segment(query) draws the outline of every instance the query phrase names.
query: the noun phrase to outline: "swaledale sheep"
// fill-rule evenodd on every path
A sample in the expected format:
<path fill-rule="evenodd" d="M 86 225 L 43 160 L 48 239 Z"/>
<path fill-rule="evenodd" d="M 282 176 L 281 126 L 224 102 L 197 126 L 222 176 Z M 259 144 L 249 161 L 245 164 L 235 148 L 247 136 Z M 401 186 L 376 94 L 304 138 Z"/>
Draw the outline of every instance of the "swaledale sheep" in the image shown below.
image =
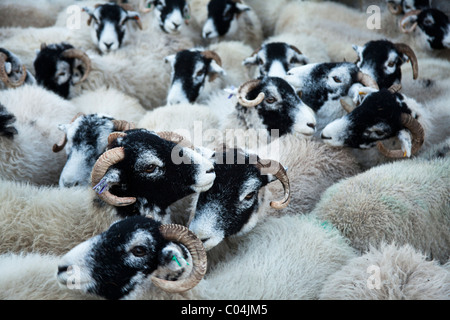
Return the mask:
<path fill-rule="evenodd" d="M 211 0 L 208 4 L 208 17 L 202 29 L 202 37 L 210 41 L 229 40 L 239 40 L 250 45 L 254 49 L 260 46 L 263 40 L 263 34 L 260 20 L 251 7 L 247 5 L 240 0 L 228 0 L 224 1 L 220 0 Z"/>
<path fill-rule="evenodd" d="M 59 124 L 69 122 L 77 112 L 76 106 L 53 93 L 35 85 L 24 85 L 14 89 L 3 90 L 0 97 L 0 102 L 3 106 L 2 114 L 7 115 L 11 119 L 7 124 L 6 130 L 2 125 L 2 135 L 7 134 L 0 138 L 0 174 L 2 178 L 41 185 L 57 184 L 60 174 L 65 162 L 65 154 L 53 154 L 52 147 L 55 142 L 60 140 Z M 15 121 L 11 122 L 13 116 Z"/>
<path fill-rule="evenodd" d="M 448 158 L 427 160 L 414 159 L 380 165 L 358 175 L 338 182 L 325 191 L 317 205 L 312 212 L 320 219 L 333 225 L 347 238 L 351 241 L 352 246 L 362 253 L 372 246 L 378 248 L 383 241 L 389 243 L 393 241 L 399 245 L 409 244 L 430 258 L 446 264 L 450 253 L 450 205 L 448 196 L 450 191 L 450 162 Z"/>
<path fill-rule="evenodd" d="M 324 142 L 336 147 L 343 146 L 356 148 L 354 154 L 358 157 L 358 161 L 366 168 L 394 159 L 410 157 L 420 150 L 424 150 L 446 139 L 450 134 L 448 123 L 450 115 L 446 105 L 433 105 L 434 109 L 427 109 L 421 104 L 405 95 L 385 89 L 368 94 L 360 106 L 341 118 L 330 123 L 322 130 L 321 137 Z M 382 141 L 388 139 L 389 147 L 385 146 Z M 376 144 L 377 148 L 373 148 Z"/>
<path fill-rule="evenodd" d="M 363 255 L 352 259 L 340 270 L 328 278 L 320 294 L 320 299 L 345 300 L 448 300 L 450 293 L 450 270 L 435 261 L 428 261 L 427 257 L 407 244 L 400 246 L 383 244 L 379 249 L 373 248 Z"/>
<path fill-rule="evenodd" d="M 136 271 L 143 275 L 136 278 L 132 286 L 122 287 L 128 294 L 121 298 L 126 299 L 143 299 L 147 300 L 162 299 L 253 299 L 257 300 L 266 299 L 278 300 L 295 299 L 317 299 L 327 278 L 342 268 L 355 254 L 346 241 L 336 230 L 327 226 L 310 216 L 285 216 L 280 218 L 269 218 L 268 223 L 259 226 L 246 236 L 229 244 L 231 249 L 221 256 L 222 261 L 211 268 L 200 282 L 191 290 L 181 293 L 168 293 L 156 287 L 149 276 L 145 276 L 147 268 L 134 264 Z M 58 257 L 45 255 L 8 255 L 0 256 L 0 271 L 9 277 L 0 277 L 0 285 L 3 289 L 0 293 L 0 297 L 12 299 L 92 299 L 96 297 L 91 294 L 86 294 L 86 290 L 102 294 L 100 288 L 106 288 L 107 283 L 96 277 L 95 264 L 105 270 L 113 266 L 114 270 L 130 269 L 125 260 L 113 261 L 93 254 L 96 246 L 101 247 L 101 243 L 96 244 L 89 240 L 71 253 L 72 257 L 78 256 L 81 261 L 90 261 L 79 266 L 80 276 L 87 282 L 77 288 L 76 283 L 72 286 L 68 283 L 70 289 L 60 287 L 56 277 L 58 266 Z M 145 237 L 144 231 L 134 232 L 129 228 L 116 240 L 124 245 L 131 236 L 139 242 Z M 117 229 L 124 225 L 124 220 L 110 227 Z M 184 266 L 184 261 L 177 258 L 179 265 Z M 176 261 L 171 260 L 171 266 L 176 267 Z M 114 244 L 108 238 L 104 243 Z M 25 262 L 33 261 L 32 265 Z M 92 277 L 85 277 L 91 273 Z"/>
<path fill-rule="evenodd" d="M 170 204 L 193 193 L 204 191 L 210 187 L 215 177 L 212 163 L 205 157 L 190 148 L 175 144 L 180 142 L 178 137 L 161 133 L 166 140 L 144 129 L 135 129 L 111 136 L 109 143 L 115 143 L 97 160 L 91 175 L 95 192 L 86 187 L 68 188 L 39 187 L 11 181 L 1 181 L 0 236 L 0 252 L 34 251 L 59 254 L 67 251 L 80 242 L 104 230 L 106 225 L 116 219 L 131 215 L 151 215 L 157 220 L 170 222 L 170 215 L 167 209 Z M 180 163 L 176 164 L 171 158 L 172 154 Z"/>
<path fill-rule="evenodd" d="M 257 161 L 257 155 L 232 149 L 225 152 L 218 151 L 213 155 L 216 177 L 213 186 L 208 190 L 200 194 L 196 203 L 195 213 L 189 228 L 202 239 L 207 250 L 211 249 L 225 238 L 232 236 L 239 237 L 247 233 L 269 216 L 276 216 L 288 214 L 293 215 L 310 212 L 319 200 L 322 193 L 329 187 L 341 179 L 352 176 L 360 172 L 359 167 L 354 158 L 347 151 L 331 148 L 319 142 L 290 135 L 286 135 L 268 145 L 257 150 L 258 155 L 267 160 Z M 269 206 L 270 201 L 277 197 L 284 198 L 282 202 L 274 202 Z M 281 183 L 269 183 L 275 179 L 279 179 Z M 283 166 L 287 168 L 287 175 L 284 171 Z M 269 165 L 266 169 L 262 164 Z"/>
<path fill-rule="evenodd" d="M 16 55 L 9 51 L 3 48 L 0 48 L 0 90 L 7 88 L 15 88 L 24 84 L 33 84 L 37 81 L 32 74 L 24 67 L 20 59 Z"/>

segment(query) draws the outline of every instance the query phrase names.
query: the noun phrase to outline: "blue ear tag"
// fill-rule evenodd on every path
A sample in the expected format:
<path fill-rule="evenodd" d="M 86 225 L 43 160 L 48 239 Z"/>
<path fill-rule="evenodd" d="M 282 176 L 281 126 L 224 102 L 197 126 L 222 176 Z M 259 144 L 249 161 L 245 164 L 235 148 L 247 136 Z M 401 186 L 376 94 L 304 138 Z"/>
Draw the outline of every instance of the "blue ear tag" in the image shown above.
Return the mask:
<path fill-rule="evenodd" d="M 103 178 L 98 184 L 93 187 L 93 189 L 97 194 L 101 194 L 104 191 L 108 184 L 105 178 Z"/>
<path fill-rule="evenodd" d="M 227 99 L 231 99 L 231 98 L 233 95 L 233 93 L 231 93 L 228 97 Z M 233 90 L 236 88 L 233 86 L 231 86 L 230 89 Z"/>

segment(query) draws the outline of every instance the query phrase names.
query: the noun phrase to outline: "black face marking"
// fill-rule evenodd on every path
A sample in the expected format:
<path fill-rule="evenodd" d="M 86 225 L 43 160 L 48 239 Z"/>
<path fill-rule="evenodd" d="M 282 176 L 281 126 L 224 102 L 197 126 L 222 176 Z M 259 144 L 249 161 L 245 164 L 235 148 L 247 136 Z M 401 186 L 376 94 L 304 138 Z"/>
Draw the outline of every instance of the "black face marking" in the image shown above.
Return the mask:
<path fill-rule="evenodd" d="M 286 61 L 287 52 L 288 48 L 287 44 L 283 43 L 269 43 L 263 46 L 266 53 L 266 56 L 267 62 L 262 66 L 263 74 L 267 74 L 269 72 L 270 68 L 272 65 L 273 61 L 279 61 L 282 65 L 286 72 L 290 69 L 289 64 L 288 66 L 288 61 Z"/>
<path fill-rule="evenodd" d="M 94 293 L 107 299 L 118 299 L 122 298 L 128 294 L 135 288 L 136 284 L 132 278 L 139 274 L 146 277 L 158 268 L 159 262 L 159 256 L 162 249 L 167 243 L 159 231 L 160 224 L 154 220 L 145 217 L 137 216 L 124 219 L 112 225 L 106 232 L 102 233 L 92 249 L 91 258 L 93 262 L 92 271 L 92 276 L 96 285 L 95 287 L 90 289 L 89 292 Z M 138 240 L 132 238 L 140 231 L 141 235 Z"/>
<path fill-rule="evenodd" d="M 403 7 L 404 11 L 415 10 L 420 9 L 420 10 L 428 8 L 431 6 L 431 1 L 429 0 L 414 0 L 411 7 L 408 2 L 404 1 L 402 1 L 403 3 Z"/>
<path fill-rule="evenodd" d="M 232 21 L 236 14 L 240 13 L 239 9 L 236 6 L 235 2 L 227 0 L 211 0 L 208 4 L 208 18 L 212 19 L 219 35 L 222 36 L 226 34 L 229 30 Z"/>
<path fill-rule="evenodd" d="M 209 216 L 213 209 L 216 220 L 215 225 L 216 230 L 223 230 L 225 238 L 239 232 L 248 221 L 253 213 L 257 212 L 260 205 L 258 197 L 258 193 L 261 188 L 269 183 L 267 175 L 262 175 L 253 163 L 256 161 L 256 156 L 251 157 L 240 150 L 234 149 L 230 149 L 225 152 L 216 152 L 215 157 L 216 161 L 215 166 L 216 178 L 212 187 L 207 191 L 200 194 L 197 204 L 196 211 L 196 215 L 200 216 L 206 212 Z M 242 187 L 246 185 L 246 196 L 241 200 L 243 191 Z"/>
<path fill-rule="evenodd" d="M 418 27 L 427 35 L 427 39 L 429 44 L 432 49 L 444 49 L 445 47 L 443 43 L 444 38 L 449 29 L 450 22 L 448 16 L 440 10 L 430 8 L 425 10 L 421 11 L 417 18 Z"/>
<path fill-rule="evenodd" d="M 173 67 L 174 69 L 174 76 L 172 81 L 172 85 L 176 81 L 181 81 L 183 90 L 191 104 L 197 99 L 204 84 L 212 60 L 204 58 L 199 51 L 182 50 L 176 54 L 175 63 Z M 196 71 L 195 68 L 198 63 L 203 64 L 203 68 L 199 71 Z M 196 77 L 195 81 L 193 77 Z"/>
<path fill-rule="evenodd" d="M 97 34 L 97 38 L 99 41 L 105 25 L 108 22 L 113 24 L 115 28 L 116 33 L 118 37 L 119 47 L 121 46 L 125 32 L 122 26 L 127 20 L 122 21 L 122 14 L 126 11 L 117 5 L 103 5 L 99 7 L 101 20 L 99 23 L 98 29 L 96 30 Z"/>
<path fill-rule="evenodd" d="M 344 142 L 346 146 L 357 148 L 363 145 L 372 145 L 377 141 L 393 137 L 397 135 L 399 131 L 403 129 L 400 118 L 402 113 L 406 113 L 411 114 L 411 111 L 406 104 L 402 95 L 398 93 L 393 94 L 386 89 L 381 89 L 380 91 L 372 93 L 365 98 L 360 106 L 353 110 L 347 117 L 350 124 L 348 130 L 348 135 Z M 379 129 L 373 130 L 375 125 Z"/>
<path fill-rule="evenodd" d="M 345 62 L 343 63 L 321 63 L 316 65 L 311 71 L 309 77 L 310 80 L 306 82 L 302 88 L 300 88 L 302 95 L 302 100 L 316 112 L 328 101 L 331 99 L 335 100 L 348 94 L 348 91 L 353 84 L 357 82 L 357 74 L 359 70 L 354 64 Z M 339 85 L 332 88 L 327 84 L 328 76 L 333 69 L 342 66 L 346 68 L 352 79 L 350 83 L 343 82 Z"/>
<path fill-rule="evenodd" d="M 59 44 L 53 44 L 46 47 L 39 52 L 34 61 L 35 77 L 38 84 L 66 99 L 69 97 L 71 84 L 73 75 L 73 70 L 75 59 L 73 58 L 66 58 L 61 55 L 64 50 L 73 48 L 73 46 L 67 43 L 63 43 Z M 55 79 L 57 68 L 57 61 L 66 61 L 69 65 L 69 70 L 70 74 L 67 81 L 61 84 L 56 83 Z"/>
<path fill-rule="evenodd" d="M 165 30 L 164 25 L 166 19 L 168 15 L 172 14 L 175 10 L 179 10 L 183 17 L 184 10 L 186 6 L 186 1 L 184 0 L 166 0 L 165 5 L 160 1 L 154 1 L 154 4 L 158 9 L 161 13 L 160 15 L 160 19 L 159 23 L 161 30 L 167 33 L 167 30 Z"/>
<path fill-rule="evenodd" d="M 257 112 L 269 134 L 275 129 L 278 130 L 279 136 L 292 132 L 295 122 L 295 118 L 298 111 L 298 107 L 302 102 L 291 86 L 283 79 L 276 77 L 263 77 L 259 85 L 249 92 L 248 93 L 246 98 L 251 100 L 255 99 L 260 92 L 264 92 L 265 96 L 265 100 L 255 107 Z M 238 104 L 236 107 L 239 113 L 245 117 L 245 113 L 252 111 Z M 275 101 L 270 104 L 272 97 L 274 99 L 272 89 L 275 88 L 281 100 L 277 96 Z"/>
<path fill-rule="evenodd" d="M 3 136 L 10 139 L 13 139 L 14 135 L 18 134 L 18 132 L 16 128 L 12 125 L 16 120 L 15 116 L 7 111 L 5 107 L 1 104 L 0 105 L 0 136 Z"/>
<path fill-rule="evenodd" d="M 174 202 L 194 192 L 191 187 L 195 182 L 195 178 L 199 171 L 199 164 L 192 163 L 188 157 L 180 150 L 180 156 L 184 158 L 183 163 L 177 164 L 172 160 L 172 153 L 175 143 L 160 138 L 156 135 L 144 129 L 126 130 L 127 135 L 119 142 L 115 141 L 109 148 L 121 146 L 125 147 L 125 159 L 111 167 L 120 170 L 120 184 L 111 188 L 111 193 L 120 196 L 132 196 L 138 198 L 135 204 L 123 207 L 117 207 L 118 214 L 122 216 L 127 216 L 139 214 L 143 214 L 140 210 L 160 210 L 160 214 L 164 215 L 167 207 Z M 152 154 L 162 161 L 163 166 L 155 168 L 146 167 L 136 168 L 136 161 L 146 150 L 151 150 Z M 151 175 L 147 170 L 152 171 L 149 169 L 154 169 L 161 173 L 160 175 Z M 179 183 L 172 183 L 175 181 L 179 181 Z"/>
<path fill-rule="evenodd" d="M 374 78 L 380 88 L 389 88 L 395 83 L 400 83 L 402 75 L 401 72 L 401 65 L 407 61 L 407 57 L 405 57 L 397 50 L 392 42 L 385 40 L 378 40 L 376 41 L 371 41 L 365 44 L 361 59 L 357 64 L 360 69 L 364 70 L 365 68 L 371 70 Z M 395 68 L 394 72 L 390 74 L 385 71 L 385 64 L 388 60 L 390 52 L 397 52 L 397 58 L 393 61 L 391 67 Z"/>

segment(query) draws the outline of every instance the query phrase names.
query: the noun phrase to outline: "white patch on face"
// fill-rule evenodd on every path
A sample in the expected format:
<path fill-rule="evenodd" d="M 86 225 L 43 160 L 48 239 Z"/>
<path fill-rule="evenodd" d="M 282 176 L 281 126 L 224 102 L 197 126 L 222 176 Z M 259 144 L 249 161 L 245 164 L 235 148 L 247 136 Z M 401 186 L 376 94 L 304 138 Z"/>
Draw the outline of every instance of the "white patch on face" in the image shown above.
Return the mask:
<path fill-rule="evenodd" d="M 145 151 L 140 153 L 139 154 L 134 166 L 135 171 L 145 178 L 151 177 L 152 179 L 162 176 L 163 172 L 158 168 L 163 167 L 164 163 L 150 150 Z M 151 165 L 155 165 L 156 167 L 153 172 L 145 172 Z"/>
<path fill-rule="evenodd" d="M 135 267 L 139 267 L 142 263 L 142 258 L 137 257 L 132 254 L 131 251 L 134 247 L 139 246 L 143 246 L 149 250 L 155 251 L 154 242 L 155 242 L 151 234 L 144 230 L 138 230 L 134 232 L 132 238 L 125 244 L 123 246 L 124 251 L 130 253 L 127 258 L 124 259 L 125 264 L 129 266 Z"/>
<path fill-rule="evenodd" d="M 242 185 L 240 193 L 239 200 L 240 202 L 244 201 L 245 198 L 249 193 L 253 192 L 257 191 L 256 192 L 259 190 L 255 190 L 255 186 L 259 186 L 260 184 L 259 180 L 255 178 L 250 178 Z M 253 198 L 248 200 L 247 200 L 250 204 L 253 203 Z"/>
<path fill-rule="evenodd" d="M 447 26 L 443 40 L 443 46 L 446 48 L 450 48 L 450 24 L 448 25 Z"/>
<path fill-rule="evenodd" d="M 182 28 L 183 28 L 184 20 L 180 11 L 181 10 L 174 10 L 174 11 L 167 15 L 163 25 L 164 30 L 169 33 L 174 34 L 175 34 L 179 33 Z"/>
<path fill-rule="evenodd" d="M 412 142 L 412 138 L 410 133 L 408 130 L 404 129 L 402 131 L 401 129 L 397 135 L 397 136 L 401 144 L 401 148 L 404 153 L 405 153 L 406 157 L 411 157 Z"/>
<path fill-rule="evenodd" d="M 196 192 L 203 192 L 209 190 L 212 186 L 214 182 L 216 176 L 214 170 L 214 166 L 212 162 L 197 152 L 192 150 L 188 148 L 185 148 L 184 151 L 191 159 L 192 163 L 199 165 L 198 171 L 195 178 L 195 184 L 191 188 Z"/>
<path fill-rule="evenodd" d="M 69 80 L 71 75 L 70 66 L 66 61 L 58 61 L 56 67 L 56 71 L 55 75 L 56 83 L 59 85 L 61 85 L 65 83 Z"/>
<path fill-rule="evenodd" d="M 316 119 L 315 112 L 308 106 L 302 102 L 298 107 L 298 111 L 295 118 L 294 130 L 296 134 L 299 134 L 309 136 L 313 135 L 315 133 Z"/>
<path fill-rule="evenodd" d="M 239 28 L 239 24 L 236 16 L 234 16 L 230 24 L 230 26 L 228 30 L 225 35 L 227 35 L 231 36 L 236 34 L 240 31 Z"/>
<path fill-rule="evenodd" d="M 77 150 L 73 150 L 70 158 L 66 163 L 61 173 L 59 181 L 59 187 L 68 187 L 77 185 L 81 186 L 84 185 L 88 185 L 90 181 L 90 176 L 92 168 L 86 165 L 86 152 L 82 149 Z"/>
<path fill-rule="evenodd" d="M 183 89 L 181 80 L 176 80 L 172 85 L 168 93 L 167 99 L 167 103 L 171 105 L 176 104 L 185 103 L 189 103 L 189 101 Z"/>
<path fill-rule="evenodd" d="M 329 73 L 328 78 L 328 82 L 327 80 L 328 87 L 333 89 L 341 87 L 348 84 L 352 82 L 352 79 L 346 66 L 341 66 L 336 68 L 335 68 Z"/>
<path fill-rule="evenodd" d="M 208 206 L 200 212 L 197 212 L 193 220 L 189 226 L 189 229 L 196 234 L 199 239 L 202 240 L 209 239 L 203 243 L 205 250 L 210 250 L 218 244 L 224 239 L 224 231 L 217 229 L 217 214 L 223 210 L 223 207 L 217 202 L 212 201 L 208 203 Z"/>
<path fill-rule="evenodd" d="M 385 62 L 384 69 L 385 73 L 389 75 L 394 73 L 396 70 L 396 62 L 398 55 L 396 52 L 392 51 L 390 51 L 387 61 Z M 391 64 L 393 66 L 388 66 Z"/>
<path fill-rule="evenodd" d="M 280 61 L 276 60 L 274 60 L 271 65 L 269 70 L 267 74 L 267 76 L 284 78 L 283 77 L 286 75 L 286 70 L 285 70 L 283 65 Z"/>
<path fill-rule="evenodd" d="M 290 69 L 287 73 L 283 78 L 296 89 L 299 90 L 305 85 L 311 81 L 310 72 L 311 74 L 312 69 L 316 67 L 317 63 L 313 64 L 309 64 L 304 66 L 297 67 Z"/>
<path fill-rule="evenodd" d="M 100 35 L 100 37 L 98 41 L 98 47 L 102 53 L 117 50 L 119 47 L 119 43 L 118 36 L 116 32 L 115 26 L 112 22 L 105 21 L 104 27 Z M 123 25 L 122 28 L 126 28 Z"/>
<path fill-rule="evenodd" d="M 340 147 L 344 145 L 344 141 L 347 135 L 348 128 L 350 124 L 346 116 L 336 120 L 328 124 L 323 130 L 321 135 L 330 139 L 322 139 L 322 141 L 332 146 Z"/>
<path fill-rule="evenodd" d="M 208 18 L 205 23 L 203 27 L 202 33 L 202 37 L 206 39 L 209 39 L 218 37 L 219 35 L 217 30 L 212 19 L 210 18 Z"/>
<path fill-rule="evenodd" d="M 69 267 L 66 272 L 58 272 L 57 279 L 60 285 L 68 287 L 70 289 L 77 289 L 85 292 L 96 285 L 91 273 L 92 273 L 92 267 L 94 263 L 90 254 L 92 249 L 100 238 L 100 234 L 90 239 L 77 245 L 62 257 L 58 265 L 60 267 Z"/>

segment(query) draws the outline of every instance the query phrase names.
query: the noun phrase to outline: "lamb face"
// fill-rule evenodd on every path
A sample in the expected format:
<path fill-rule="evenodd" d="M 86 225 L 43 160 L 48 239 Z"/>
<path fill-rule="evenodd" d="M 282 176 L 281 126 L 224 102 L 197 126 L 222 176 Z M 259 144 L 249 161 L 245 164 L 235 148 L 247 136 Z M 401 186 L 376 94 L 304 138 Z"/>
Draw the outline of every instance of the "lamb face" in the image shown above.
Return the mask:
<path fill-rule="evenodd" d="M 34 84 L 36 81 L 33 75 L 28 71 L 26 69 L 19 58 L 15 54 L 4 48 L 0 48 L 0 89 L 7 88 L 12 88 L 20 86 L 24 84 Z"/>
<path fill-rule="evenodd" d="M 171 292 L 180 292 L 185 291 L 193 287 L 200 281 L 206 270 L 206 257 L 199 241 L 183 227 L 174 225 L 168 225 L 164 226 L 150 218 L 137 216 L 124 219 L 112 224 L 108 230 L 76 246 L 61 258 L 58 268 L 57 278 L 60 284 L 67 287 L 108 299 L 130 299 L 148 289 L 152 284 Z M 199 261 L 195 253 L 190 252 L 194 246 L 199 251 L 203 261 Z M 178 241 L 174 242 L 174 234 Z M 198 267 L 204 269 L 199 272 Z M 187 288 L 185 282 L 189 282 Z"/>
<path fill-rule="evenodd" d="M 258 65 L 259 75 L 261 76 L 284 77 L 289 70 L 296 67 L 300 64 L 303 65 L 308 63 L 308 59 L 303 55 L 299 49 L 292 45 L 290 45 L 284 42 L 273 42 L 269 43 L 265 43 L 250 56 L 243 61 L 243 65 L 247 66 Z"/>
<path fill-rule="evenodd" d="M 190 17 L 190 11 L 189 6 L 185 0 L 151 0 L 146 2 L 146 7 L 150 9 L 145 9 L 146 11 L 151 10 L 152 5 L 154 8 L 154 12 L 156 17 L 158 21 L 158 24 L 162 31 L 171 34 L 179 34 L 184 24 L 187 24 Z"/>
<path fill-rule="evenodd" d="M 126 216 L 139 214 L 144 215 L 150 215 L 159 220 L 167 219 L 166 210 L 169 205 L 178 200 L 195 192 L 203 192 L 212 186 L 215 176 L 212 162 L 196 151 L 179 143 L 166 140 L 154 133 L 144 129 L 135 129 L 127 131 L 111 141 L 107 151 L 98 159 L 92 173 L 92 183 L 102 199 L 111 204 L 117 206 L 117 211 L 120 216 Z M 104 167 L 106 160 L 108 166 Z"/>
<path fill-rule="evenodd" d="M 231 35 L 239 32 L 237 20 L 240 14 L 241 14 L 245 11 L 251 10 L 251 8 L 239 1 L 231 1 L 213 0 L 208 3 L 208 17 L 203 27 L 202 33 L 202 37 L 206 39 L 211 39 L 226 35 Z"/>
<path fill-rule="evenodd" d="M 139 27 L 142 28 L 140 24 L 140 17 L 138 13 L 134 11 L 129 11 L 118 5 L 109 3 L 109 4 L 98 5 L 94 8 L 90 7 L 84 7 L 83 10 L 89 14 L 88 26 L 93 23 L 91 31 L 91 38 L 101 52 L 105 53 L 119 49 L 129 36 L 130 31 L 128 28 L 127 22 L 130 20 L 136 21 Z"/>
<path fill-rule="evenodd" d="M 221 61 L 219 56 L 213 51 L 196 49 L 190 50 L 182 50 L 176 54 L 165 57 L 165 61 L 171 63 L 172 67 L 171 82 L 171 86 L 168 93 L 167 100 L 168 104 L 191 103 L 195 102 L 204 86 L 207 76 L 211 82 L 219 75 L 225 75 L 225 71 L 221 66 Z"/>

